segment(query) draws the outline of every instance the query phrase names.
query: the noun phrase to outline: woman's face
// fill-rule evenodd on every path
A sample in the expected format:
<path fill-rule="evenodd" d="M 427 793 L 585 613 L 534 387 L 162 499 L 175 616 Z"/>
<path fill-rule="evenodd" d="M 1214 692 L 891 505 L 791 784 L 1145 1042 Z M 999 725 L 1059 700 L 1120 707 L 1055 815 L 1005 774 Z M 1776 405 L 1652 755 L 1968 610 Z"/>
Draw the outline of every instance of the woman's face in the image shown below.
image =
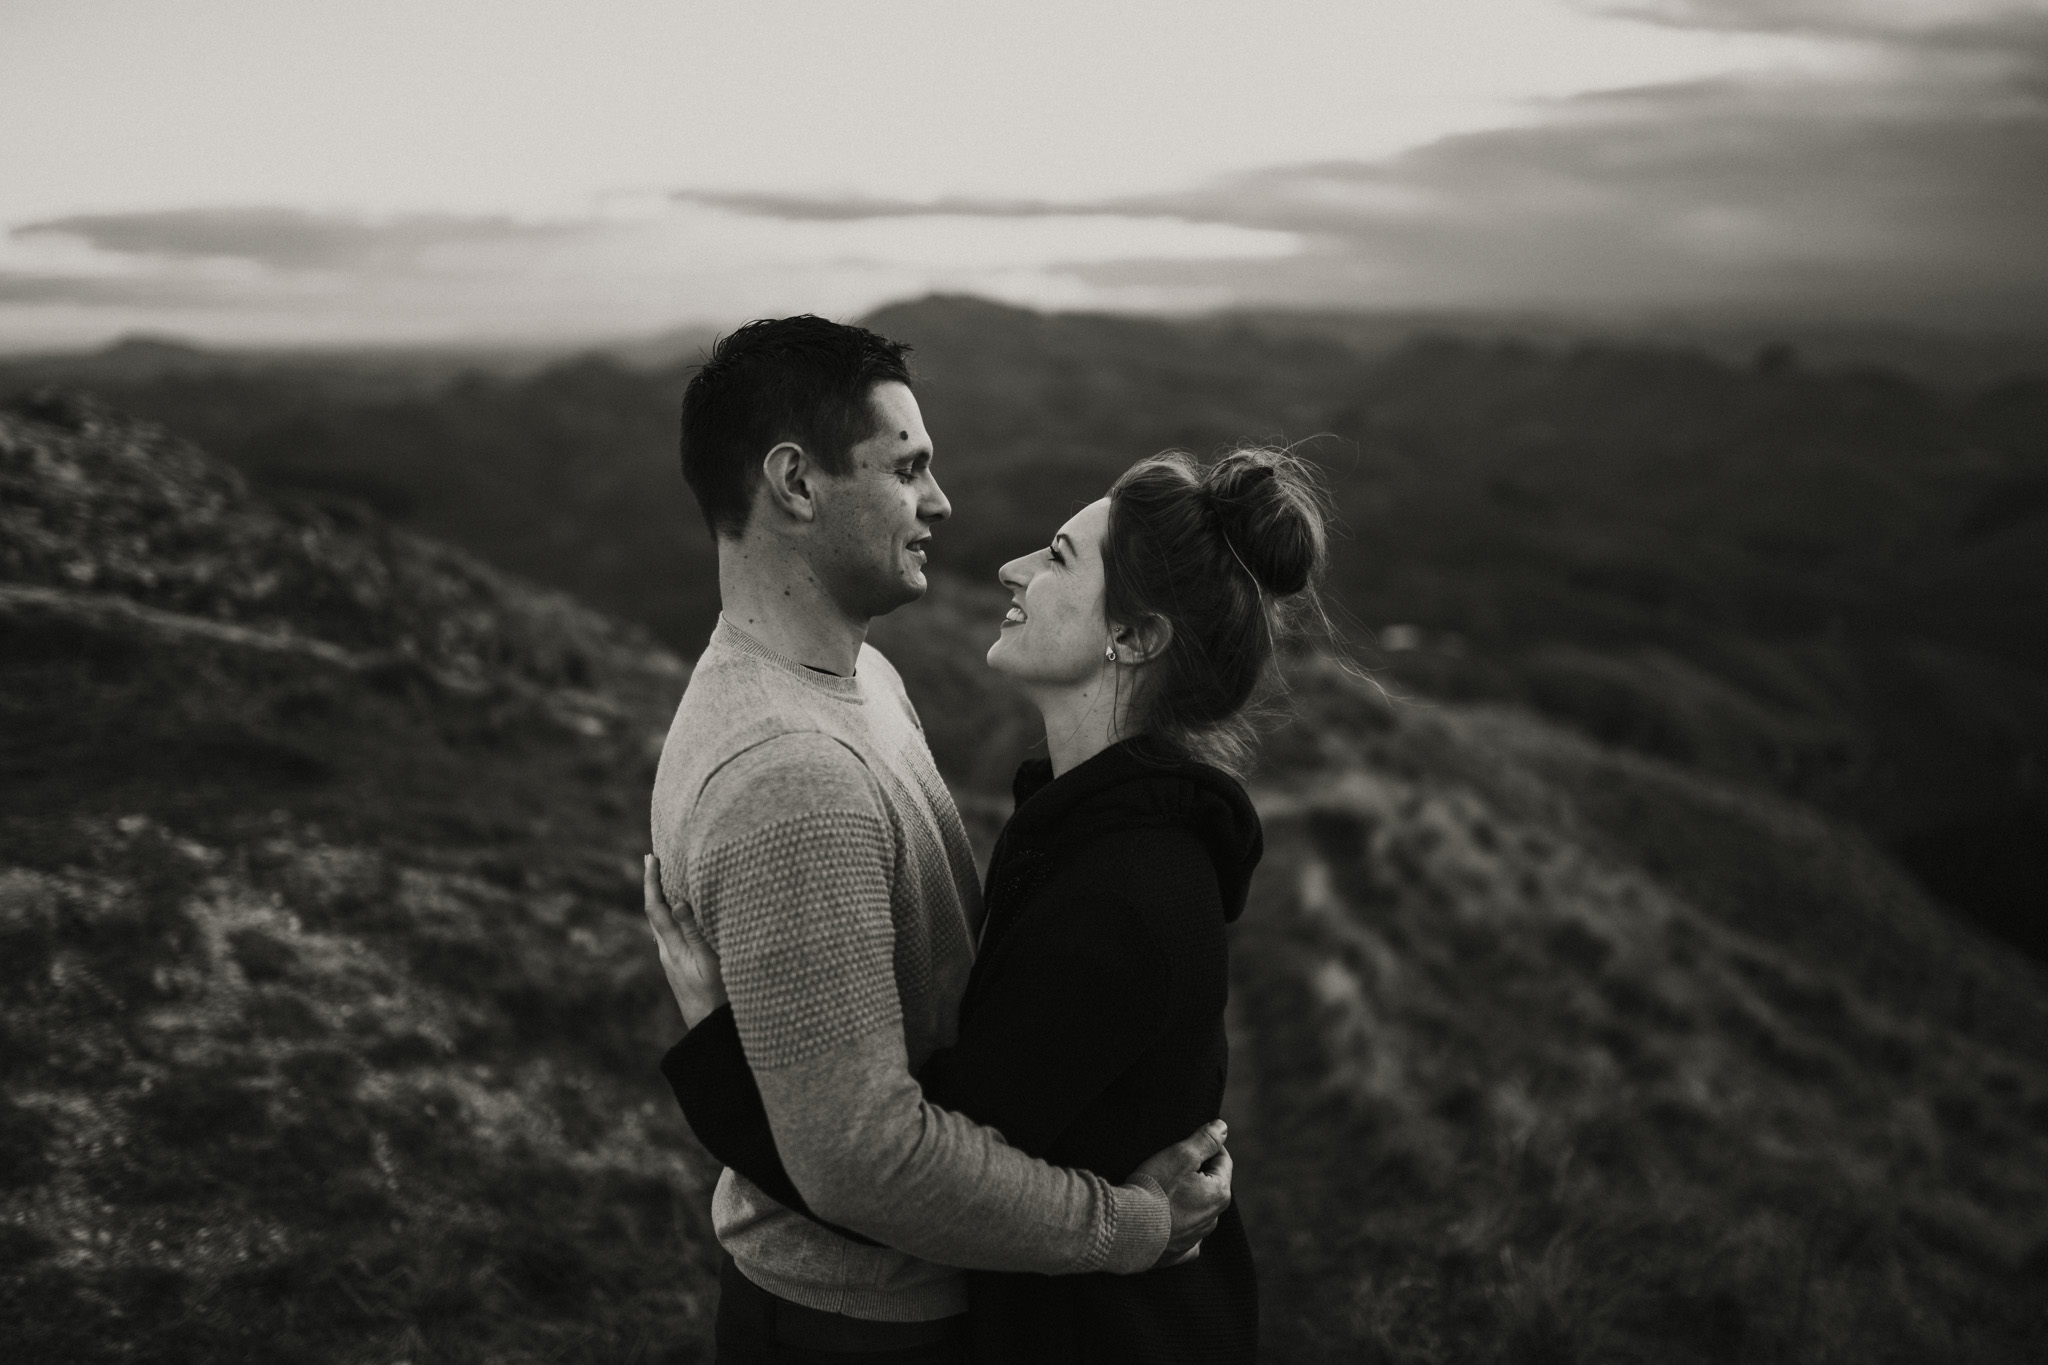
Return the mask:
<path fill-rule="evenodd" d="M 1104 612 L 1104 573 L 1101 549 L 1109 520 L 1109 500 L 1105 497 L 1080 510 L 1061 527 L 1047 547 L 1009 562 L 999 570 L 999 580 L 1009 589 L 1013 604 L 987 657 L 989 666 L 1028 687 L 1077 687 L 1095 679 L 1108 664 L 1105 655 L 1111 634 Z"/>

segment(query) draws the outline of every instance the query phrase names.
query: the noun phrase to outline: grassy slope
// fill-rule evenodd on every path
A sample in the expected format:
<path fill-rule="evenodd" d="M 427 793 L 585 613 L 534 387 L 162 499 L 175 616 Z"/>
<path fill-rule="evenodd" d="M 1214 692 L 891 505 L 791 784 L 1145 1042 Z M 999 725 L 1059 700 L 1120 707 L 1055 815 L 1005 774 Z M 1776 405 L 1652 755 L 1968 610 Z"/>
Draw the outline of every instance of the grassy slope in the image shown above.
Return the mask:
<path fill-rule="evenodd" d="M 694 1360 L 712 1273 L 707 1161 L 689 1141 L 651 1062 L 675 1025 L 634 904 L 651 756 L 685 672 L 643 638 L 412 537 L 250 497 L 238 478 L 186 447 L 90 413 L 55 411 L 44 422 L 0 414 L 0 744 L 0 965 L 7 1064 L 0 1107 L 0 1315 L 19 1358 L 45 1360 Z"/>
<path fill-rule="evenodd" d="M 1261 795 L 1271 850 L 1236 945 L 1240 1075 L 1233 1126 L 1247 1211 L 1265 1278 L 1276 1360 L 2030 1360 L 2048 1348 L 2048 999 L 2040 973 L 1943 916 L 1859 836 L 1808 809 L 1596 745 L 1510 710 L 1375 703 L 1354 680 L 1314 668 L 1301 684 L 1305 716 L 1275 738 Z"/>

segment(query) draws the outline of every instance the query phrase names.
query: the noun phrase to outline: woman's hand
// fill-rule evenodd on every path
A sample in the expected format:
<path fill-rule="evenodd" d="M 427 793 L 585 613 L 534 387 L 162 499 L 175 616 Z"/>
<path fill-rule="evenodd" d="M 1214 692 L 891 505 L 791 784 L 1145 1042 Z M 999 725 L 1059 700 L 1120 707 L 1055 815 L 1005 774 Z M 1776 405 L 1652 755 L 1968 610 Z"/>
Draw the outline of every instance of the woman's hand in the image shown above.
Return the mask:
<path fill-rule="evenodd" d="M 648 854 L 643 861 L 643 887 L 644 909 L 655 938 L 663 972 L 687 1026 L 692 1028 L 727 1001 L 718 959 L 705 939 L 687 902 L 672 908 L 665 898 L 660 881 L 660 866 L 657 857 Z"/>

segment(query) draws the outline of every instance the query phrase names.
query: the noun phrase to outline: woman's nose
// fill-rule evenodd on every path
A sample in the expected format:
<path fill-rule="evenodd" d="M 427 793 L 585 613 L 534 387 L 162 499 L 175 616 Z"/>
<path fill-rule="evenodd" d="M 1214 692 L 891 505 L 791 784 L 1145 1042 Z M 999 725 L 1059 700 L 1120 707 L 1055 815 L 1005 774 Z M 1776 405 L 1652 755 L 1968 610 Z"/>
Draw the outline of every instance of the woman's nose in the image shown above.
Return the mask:
<path fill-rule="evenodd" d="M 1005 587 L 1020 591 L 1029 585 L 1030 577 L 1031 556 L 1017 558 L 1000 567 L 997 580 Z"/>

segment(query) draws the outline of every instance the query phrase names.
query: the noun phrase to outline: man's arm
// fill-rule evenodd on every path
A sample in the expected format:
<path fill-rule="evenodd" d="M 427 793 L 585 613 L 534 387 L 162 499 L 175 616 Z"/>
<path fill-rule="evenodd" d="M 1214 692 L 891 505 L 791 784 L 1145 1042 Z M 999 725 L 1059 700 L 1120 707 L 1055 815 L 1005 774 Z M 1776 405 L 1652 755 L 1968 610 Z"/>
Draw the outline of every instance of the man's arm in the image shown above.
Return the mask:
<path fill-rule="evenodd" d="M 760 1092 L 746 1061 L 729 1003 L 700 1020 L 664 1056 L 660 1066 L 698 1142 L 721 1164 L 734 1170 L 779 1203 L 858 1243 L 880 1245 L 852 1229 L 820 1220 L 789 1177 L 776 1145 Z"/>
<path fill-rule="evenodd" d="M 926 1101 L 997 1129 L 1017 1149 L 1042 1157 L 1075 1116 L 1156 1042 L 1170 1020 L 1173 996 L 1168 954 L 1140 909 L 1119 898 L 1012 930 L 1002 972 L 979 988 L 981 1000 L 952 1045 L 934 1052 L 915 1075 Z M 663 1057 L 662 1068 L 692 1129 L 712 1154 L 788 1206 L 809 1214 L 775 1150 L 767 1115 L 728 1006 L 706 1016 Z M 1215 903 L 1214 878 L 1204 879 L 1209 901 Z M 1097 1171 L 1114 1180 L 1126 1172 Z"/>
<path fill-rule="evenodd" d="M 1152 1046 L 1173 1016 L 1179 971 L 1206 972 L 1202 954 L 1174 969 L 1191 923 L 1222 919 L 1215 881 L 1198 846 L 1189 847 L 1186 876 L 1133 893 L 1088 895 L 1079 903 L 1040 906 L 1005 942 L 1001 969 L 976 987 L 977 1003 L 954 1045 L 934 1053 L 916 1074 L 927 1101 L 997 1128 L 1020 1150 L 1042 1157 L 1081 1110 Z M 691 1031 L 663 1058 L 662 1070 L 701 1144 L 783 1205 L 821 1222 L 792 1183 L 777 1151 L 760 1093 L 743 1053 L 730 1008 L 705 1005 Z M 1228 1176 L 1213 1162 L 1214 1138 L 1200 1133 L 1151 1156 L 1141 1169 L 1159 1179 L 1173 1203 L 1176 1251 L 1194 1245 L 1229 1201 Z M 1093 1167 L 1111 1180 L 1125 1177 L 1127 1170 Z M 687 906 L 674 920 L 695 926 Z M 826 1224 L 844 1235 L 869 1240 L 838 1225 Z M 1174 840 L 1186 837 L 1162 831 L 1149 837 Z M 703 953 L 679 944 L 679 957 Z"/>
<path fill-rule="evenodd" d="M 895 977 L 889 877 L 896 855 L 872 780 L 853 754 L 822 735 L 788 735 L 769 742 L 719 773 L 699 806 L 721 835 L 693 857 L 694 904 L 723 965 L 736 1026 L 790 1181 L 819 1217 L 935 1262 L 968 1268 L 1056 1273 L 1141 1270 L 1155 1263 L 1168 1242 L 1171 1214 L 1155 1181 L 1116 1186 L 1090 1173 L 1049 1166 L 1012 1149 L 992 1130 L 926 1103 L 908 1070 Z"/>

